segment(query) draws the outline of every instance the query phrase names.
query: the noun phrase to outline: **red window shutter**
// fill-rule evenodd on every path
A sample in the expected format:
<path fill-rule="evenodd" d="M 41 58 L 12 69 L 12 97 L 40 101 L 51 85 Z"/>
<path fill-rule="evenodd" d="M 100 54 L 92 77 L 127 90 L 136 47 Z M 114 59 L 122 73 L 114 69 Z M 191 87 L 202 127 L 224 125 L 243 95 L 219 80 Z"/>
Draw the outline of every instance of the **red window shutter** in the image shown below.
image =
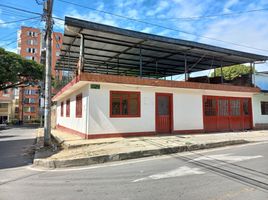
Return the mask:
<path fill-rule="evenodd" d="M 80 94 L 76 96 L 76 116 L 77 118 L 81 118 L 82 116 L 82 94 Z"/>
<path fill-rule="evenodd" d="M 70 117 L 70 100 L 69 98 L 66 102 L 66 117 Z"/>

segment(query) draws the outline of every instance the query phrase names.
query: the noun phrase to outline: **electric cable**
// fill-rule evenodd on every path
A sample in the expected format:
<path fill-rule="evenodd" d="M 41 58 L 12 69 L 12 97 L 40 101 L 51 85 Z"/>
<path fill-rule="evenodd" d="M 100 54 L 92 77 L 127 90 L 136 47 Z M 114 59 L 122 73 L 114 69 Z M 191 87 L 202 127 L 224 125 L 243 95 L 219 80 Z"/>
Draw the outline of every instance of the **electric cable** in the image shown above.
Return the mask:
<path fill-rule="evenodd" d="M 164 29 L 173 31 L 186 34 L 188 35 L 192 35 L 198 37 L 216 41 L 228 44 L 231 44 L 236 46 L 243 47 L 260 51 L 268 52 L 268 50 L 266 49 L 256 48 L 248 45 L 240 44 L 233 42 L 223 40 L 211 37 L 204 36 L 197 34 L 192 33 L 185 31 L 180 30 L 173 28 L 168 27 L 161 25 L 149 22 L 146 22 L 138 19 L 132 18 L 117 14 L 112 13 L 107 11 L 101 10 L 100 10 L 83 5 L 71 2 L 64 0 L 58 0 L 58 1 L 72 5 L 73 5 L 84 8 L 85 9 L 93 10 L 99 12 L 111 15 L 117 17 L 123 18 L 128 20 L 133 21 L 140 23 L 145 24 L 156 27 L 162 28 Z"/>

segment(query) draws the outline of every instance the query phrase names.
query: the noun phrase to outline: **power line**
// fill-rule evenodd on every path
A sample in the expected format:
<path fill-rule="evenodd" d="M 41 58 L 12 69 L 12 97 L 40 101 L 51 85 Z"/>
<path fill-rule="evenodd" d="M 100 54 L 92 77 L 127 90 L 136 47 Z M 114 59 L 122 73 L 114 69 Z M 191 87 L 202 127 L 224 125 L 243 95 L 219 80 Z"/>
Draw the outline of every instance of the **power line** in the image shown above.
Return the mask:
<path fill-rule="evenodd" d="M 10 45 L 20 41 L 25 38 L 29 36 L 25 35 L 24 37 L 20 37 L 20 38 L 13 41 L 9 43 L 1 45 L 3 46 L 1 47 L 6 47 Z M 41 34 L 41 32 L 37 34 L 37 35 Z"/>
<path fill-rule="evenodd" d="M 165 29 L 177 32 L 182 33 L 189 35 L 192 35 L 198 37 L 216 41 L 229 44 L 250 49 L 253 49 L 261 51 L 268 52 L 268 50 L 267 49 L 263 49 L 257 48 L 250 46 L 233 42 L 223 40 L 215 38 L 204 36 L 197 34 L 192 33 L 185 31 L 180 30 L 156 24 L 144 21 L 137 19 L 132 18 L 117 14 L 112 13 L 107 11 L 101 10 L 100 10 L 83 5 L 75 3 L 70 2 L 65 0 L 58 0 L 58 1 L 72 5 L 73 5 L 84 8 L 85 9 L 93 10 L 99 12 L 106 14 L 108 14 L 116 17 L 123 18 L 128 20 L 133 21 L 144 24 L 148 25 Z"/>
<path fill-rule="evenodd" d="M 39 5 L 43 5 L 44 1 L 40 0 L 39 2 L 39 0 L 35 0 L 38 6 Z"/>
<path fill-rule="evenodd" d="M 0 23 L 0 25 L 10 24 L 19 22 L 26 21 L 39 18 L 40 17 L 31 17 L 33 18 L 29 18 L 18 20 L 12 21 Z"/>
<path fill-rule="evenodd" d="M 19 13 L 21 12 L 18 13 L 15 11 L 9 9 L 3 8 L 1 8 L 1 15 L 10 16 L 15 17 L 13 16 L 26 17 L 26 14 L 29 15 L 31 16 L 29 17 L 31 17 L 34 15 L 30 13 Z"/>
<path fill-rule="evenodd" d="M 101 10 L 100 10 L 86 6 L 75 3 L 70 2 L 63 0 L 58 0 L 58 1 L 69 4 L 96 11 L 122 18 L 140 23 L 146 24 L 152 26 L 158 27 L 161 28 L 178 32 L 203 38 L 216 41 L 230 44 L 238 46 L 256 50 L 268 52 L 268 50 L 264 49 L 257 48 L 250 46 L 236 43 L 223 40 L 215 38 L 204 36 L 188 32 L 160 25 L 148 22 L 143 21 L 138 19 L 131 18 L 105 11 Z M 0 3 L 0 7 L 4 7 L 20 11 L 33 14 L 42 16 L 42 14 L 34 12 L 27 10 L 14 7 L 1 4 Z M 55 19 L 61 20 L 65 21 L 64 20 L 58 17 L 52 17 Z"/>
<path fill-rule="evenodd" d="M 41 16 L 43 15 L 40 13 L 35 12 L 23 9 L 15 7 L 2 4 L 0 4 L 0 7 L 3 7 L 15 10 L 27 13 L 29 13 Z"/>
<path fill-rule="evenodd" d="M 0 41 L 7 41 L 11 39 L 13 36 L 14 38 L 14 34 L 18 35 L 17 34 L 17 31 L 10 33 L 5 35 L 1 37 Z M 36 22 L 40 20 L 33 20 L 33 21 L 28 24 L 33 24 L 33 22 L 34 22 L 37 21 Z"/>
<path fill-rule="evenodd" d="M 20 41 L 28 37 L 26 34 L 24 37 L 19 37 L 21 38 L 17 39 L 9 44 L 10 45 Z M 40 30 L 40 32 L 42 28 L 41 27 L 41 21 L 37 20 L 39 21 L 39 25 L 37 26 Z M 42 35 L 42 32 L 41 32 L 36 35 L 40 35 L 38 34 Z M 17 49 L 17 47 L 16 47 L 11 50 L 16 49 Z M 8 45 L 3 45 L 6 46 Z M 15 33 L 17 33 L 16 31 Z"/>
<path fill-rule="evenodd" d="M 15 36 L 13 35 L 18 33 L 17 32 L 14 32 L 7 34 L 3 36 L 2 36 L 0 41 L 4 41 L 11 40 L 9 39 Z"/>
<path fill-rule="evenodd" d="M 255 12 L 268 11 L 268 8 L 264 8 L 262 9 L 256 9 L 244 11 L 238 11 L 229 13 L 225 13 L 210 15 L 197 16 L 183 17 L 166 18 L 142 18 L 144 19 L 148 19 L 165 20 L 183 20 L 187 21 L 196 20 L 208 19 L 217 17 L 230 16 L 234 16 L 244 14 Z M 140 17 L 139 19 L 141 19 Z"/>

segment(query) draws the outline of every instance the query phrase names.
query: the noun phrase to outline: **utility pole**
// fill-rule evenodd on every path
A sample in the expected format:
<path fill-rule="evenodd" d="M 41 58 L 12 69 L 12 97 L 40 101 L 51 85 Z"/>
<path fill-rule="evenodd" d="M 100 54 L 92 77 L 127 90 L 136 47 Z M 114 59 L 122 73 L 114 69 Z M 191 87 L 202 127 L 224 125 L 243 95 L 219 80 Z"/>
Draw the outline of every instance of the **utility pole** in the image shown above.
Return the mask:
<path fill-rule="evenodd" d="M 44 2 L 44 15 L 46 23 L 46 31 L 45 35 L 46 45 L 46 59 L 45 80 L 45 100 L 44 105 L 45 103 L 44 118 L 44 144 L 45 146 L 49 146 L 51 142 L 51 43 L 52 39 L 51 34 L 52 36 L 53 23 L 52 16 L 53 0 L 48 0 Z"/>
<path fill-rule="evenodd" d="M 23 125 L 24 119 L 24 109 L 23 111 L 24 107 L 24 95 L 25 89 L 24 91 L 24 86 L 22 86 L 21 89 L 22 93 L 21 91 L 21 100 L 22 98 L 21 107 L 22 107 L 21 114 L 21 120 L 20 124 Z"/>

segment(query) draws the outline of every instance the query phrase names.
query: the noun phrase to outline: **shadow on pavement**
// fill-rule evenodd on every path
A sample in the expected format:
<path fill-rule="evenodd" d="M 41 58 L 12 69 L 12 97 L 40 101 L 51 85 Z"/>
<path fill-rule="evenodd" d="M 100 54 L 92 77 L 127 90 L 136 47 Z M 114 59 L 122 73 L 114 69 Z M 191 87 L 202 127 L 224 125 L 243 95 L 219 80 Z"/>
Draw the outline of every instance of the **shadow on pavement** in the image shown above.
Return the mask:
<path fill-rule="evenodd" d="M 32 163 L 33 157 L 34 143 L 35 139 L 23 139 L 19 140 L 14 140 L 0 141 L 0 169 L 19 167 L 28 165 Z"/>
<path fill-rule="evenodd" d="M 1 136 L 0 134 L 0 139 L 7 138 L 15 137 L 15 135 L 9 135 Z"/>
<path fill-rule="evenodd" d="M 24 130 L 33 129 L 33 126 L 13 126 L 0 131 L 0 169 L 5 169 L 9 168 L 25 166 L 31 164 L 33 160 L 34 146 L 35 142 L 35 138 L 26 136 L 27 137 L 23 138 L 24 136 Z"/>

